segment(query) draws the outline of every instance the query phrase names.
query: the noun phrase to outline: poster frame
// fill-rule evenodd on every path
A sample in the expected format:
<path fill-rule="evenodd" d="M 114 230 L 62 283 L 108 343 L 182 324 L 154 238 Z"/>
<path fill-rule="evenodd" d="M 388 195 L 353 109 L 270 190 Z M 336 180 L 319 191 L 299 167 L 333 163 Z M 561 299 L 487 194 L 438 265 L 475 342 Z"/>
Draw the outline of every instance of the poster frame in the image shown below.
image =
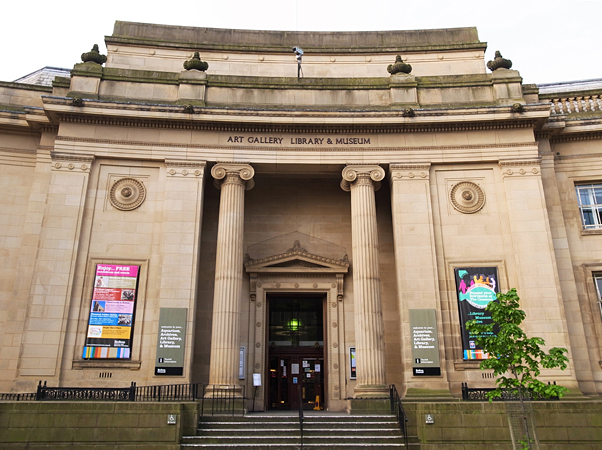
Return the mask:
<path fill-rule="evenodd" d="M 461 352 L 461 360 L 465 363 L 474 361 L 479 363 L 487 358 L 473 358 L 467 357 L 467 351 L 476 350 L 483 350 L 479 348 L 470 348 L 465 345 L 465 334 L 467 333 L 465 329 L 465 322 L 471 318 L 464 318 L 461 306 L 461 302 L 459 293 L 460 289 L 458 282 L 459 277 L 458 273 L 460 270 L 473 269 L 494 269 L 496 277 L 494 289 L 496 293 L 502 292 L 502 277 L 505 277 L 505 272 L 503 262 L 499 261 L 486 261 L 488 262 L 468 263 L 458 262 L 450 264 L 452 283 L 454 290 L 453 298 L 458 314 L 458 319 L 460 327 L 460 332 L 459 336 Z"/>
<path fill-rule="evenodd" d="M 85 279 L 87 290 L 87 295 L 83 298 L 83 312 L 85 315 L 85 325 L 82 335 L 82 346 L 77 346 L 75 351 L 80 355 L 80 361 L 98 364 L 103 362 L 112 363 L 129 363 L 134 361 L 134 344 L 140 336 L 136 334 L 137 329 L 135 325 L 137 312 L 144 297 L 140 292 L 144 290 L 142 280 L 146 278 L 146 260 L 129 260 L 125 261 L 113 260 L 108 260 L 104 259 L 89 260 L 89 275 Z M 135 296 L 133 302 L 132 316 L 130 328 L 130 339 L 129 347 L 124 347 L 129 349 L 129 357 L 125 358 L 85 358 L 82 352 L 88 343 L 88 335 L 94 298 L 94 292 L 96 279 L 99 265 L 108 265 L 137 267 L 137 273 L 135 287 Z"/>

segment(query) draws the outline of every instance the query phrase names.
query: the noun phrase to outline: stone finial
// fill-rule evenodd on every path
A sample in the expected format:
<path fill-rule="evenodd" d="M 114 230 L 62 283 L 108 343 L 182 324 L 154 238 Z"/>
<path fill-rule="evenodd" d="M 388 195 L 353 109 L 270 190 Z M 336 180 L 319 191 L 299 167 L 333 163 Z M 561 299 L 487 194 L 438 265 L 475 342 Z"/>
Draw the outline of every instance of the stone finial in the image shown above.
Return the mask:
<path fill-rule="evenodd" d="M 495 55 L 495 57 L 493 61 L 488 61 L 487 64 L 487 68 L 488 68 L 492 71 L 494 71 L 500 68 L 510 69 L 512 66 L 512 61 L 507 59 L 503 58 L 500 52 L 496 50 Z"/>
<path fill-rule="evenodd" d="M 396 55 L 395 63 L 390 65 L 387 67 L 387 71 L 392 75 L 399 73 L 403 73 L 408 74 L 411 72 L 412 68 L 413 67 L 409 64 L 403 63 L 402 59 L 400 55 Z"/>
<path fill-rule="evenodd" d="M 102 65 L 107 61 L 106 55 L 101 55 L 99 52 L 99 48 L 97 44 L 94 44 L 91 51 L 83 53 L 81 56 L 81 58 L 84 63 L 91 62 Z"/>
<path fill-rule="evenodd" d="M 203 72 L 207 70 L 208 68 L 208 63 L 204 61 L 201 61 L 199 52 L 195 52 L 193 58 L 190 60 L 185 61 L 183 65 L 186 70 L 198 70 Z"/>

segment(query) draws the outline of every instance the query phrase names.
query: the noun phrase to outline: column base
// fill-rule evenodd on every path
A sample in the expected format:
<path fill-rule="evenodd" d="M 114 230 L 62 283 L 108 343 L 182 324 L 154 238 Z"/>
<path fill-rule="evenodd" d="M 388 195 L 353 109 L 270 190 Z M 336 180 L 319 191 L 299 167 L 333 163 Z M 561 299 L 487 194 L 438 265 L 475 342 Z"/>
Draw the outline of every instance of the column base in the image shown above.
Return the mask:
<path fill-rule="evenodd" d="M 373 415 L 378 414 L 391 414 L 391 403 L 389 398 L 385 399 L 386 398 L 357 398 L 350 400 L 350 412 L 353 414 L 369 414 Z"/>
<path fill-rule="evenodd" d="M 244 398 L 243 391 L 243 386 L 239 385 L 226 385 L 215 384 L 211 385 L 207 385 L 204 392 L 203 396 L 205 399 L 209 399 L 213 398 L 218 399 L 225 399 Z"/>
<path fill-rule="evenodd" d="M 390 398 L 390 391 L 388 385 L 360 385 L 355 387 L 354 392 L 354 398 Z"/>

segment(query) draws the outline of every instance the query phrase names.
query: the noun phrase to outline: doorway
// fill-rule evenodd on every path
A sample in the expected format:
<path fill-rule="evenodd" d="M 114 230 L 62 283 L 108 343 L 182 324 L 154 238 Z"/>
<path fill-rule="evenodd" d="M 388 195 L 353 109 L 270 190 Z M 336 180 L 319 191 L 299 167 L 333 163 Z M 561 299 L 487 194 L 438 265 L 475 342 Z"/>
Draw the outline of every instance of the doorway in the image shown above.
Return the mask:
<path fill-rule="evenodd" d="M 269 318 L 268 335 L 269 350 L 268 359 L 268 409 L 289 410 L 297 410 L 301 404 L 304 409 L 324 409 L 324 388 L 326 381 L 324 354 L 324 296 L 300 296 L 274 295 L 268 297 Z"/>

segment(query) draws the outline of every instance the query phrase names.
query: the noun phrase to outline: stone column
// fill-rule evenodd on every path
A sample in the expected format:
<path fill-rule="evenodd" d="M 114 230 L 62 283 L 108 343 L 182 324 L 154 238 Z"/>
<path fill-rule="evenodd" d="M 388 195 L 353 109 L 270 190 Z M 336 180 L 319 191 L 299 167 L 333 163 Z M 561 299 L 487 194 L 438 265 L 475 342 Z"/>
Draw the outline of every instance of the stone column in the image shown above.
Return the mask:
<path fill-rule="evenodd" d="M 384 397 L 389 396 L 385 378 L 383 323 L 380 293 L 380 283 L 378 261 L 378 236 L 375 201 L 375 192 L 385 175 L 384 169 L 376 165 L 352 165 L 343 169 L 341 187 L 351 193 L 353 275 L 357 370 L 357 383 L 355 389 L 355 397 Z"/>
<path fill-rule="evenodd" d="M 249 164 L 219 163 L 212 168 L 211 173 L 221 190 L 216 257 L 211 349 L 209 383 L 215 385 L 238 385 L 239 354 L 240 342 L 239 335 L 240 301 L 242 285 L 243 267 L 244 190 L 253 188 L 254 169 Z"/>

